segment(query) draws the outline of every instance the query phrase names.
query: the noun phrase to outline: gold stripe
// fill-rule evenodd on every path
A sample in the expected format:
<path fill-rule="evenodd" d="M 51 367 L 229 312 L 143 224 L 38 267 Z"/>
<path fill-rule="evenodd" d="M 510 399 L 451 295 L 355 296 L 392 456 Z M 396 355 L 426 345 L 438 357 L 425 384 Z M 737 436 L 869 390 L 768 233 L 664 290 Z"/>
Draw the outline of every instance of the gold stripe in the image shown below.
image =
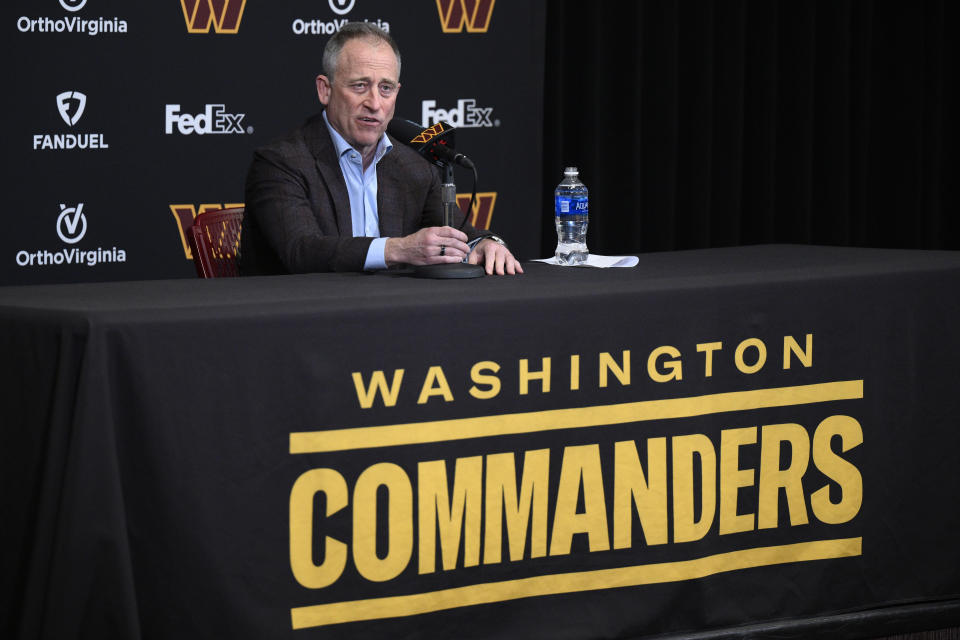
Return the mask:
<path fill-rule="evenodd" d="M 359 621 L 416 615 L 449 609 L 532 597 L 689 580 L 725 572 L 770 565 L 858 556 L 862 554 L 862 537 L 816 541 L 727 552 L 692 560 L 541 576 L 440 590 L 432 592 L 291 608 L 292 628 L 298 629 Z"/>
<path fill-rule="evenodd" d="M 450 441 L 464 439 L 611 425 L 635 422 L 690 417 L 718 413 L 863 398 L 863 380 L 853 380 L 807 385 L 714 394 L 692 397 L 499 415 L 426 422 L 290 433 L 290 454 L 315 453 Z"/>

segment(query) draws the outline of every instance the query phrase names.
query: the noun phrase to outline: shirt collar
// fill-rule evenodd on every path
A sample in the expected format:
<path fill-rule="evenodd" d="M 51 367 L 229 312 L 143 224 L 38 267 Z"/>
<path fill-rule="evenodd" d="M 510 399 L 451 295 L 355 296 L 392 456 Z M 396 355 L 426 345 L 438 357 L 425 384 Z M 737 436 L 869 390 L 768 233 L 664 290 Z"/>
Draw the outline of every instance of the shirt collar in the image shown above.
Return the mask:
<path fill-rule="evenodd" d="M 352 147 L 330 124 L 324 109 L 322 116 L 330 134 L 339 158 L 351 151 L 355 152 L 361 156 L 360 152 Z M 374 164 L 377 164 L 383 156 L 391 150 L 393 146 L 386 133 L 384 133 L 378 143 L 375 153 Z"/>

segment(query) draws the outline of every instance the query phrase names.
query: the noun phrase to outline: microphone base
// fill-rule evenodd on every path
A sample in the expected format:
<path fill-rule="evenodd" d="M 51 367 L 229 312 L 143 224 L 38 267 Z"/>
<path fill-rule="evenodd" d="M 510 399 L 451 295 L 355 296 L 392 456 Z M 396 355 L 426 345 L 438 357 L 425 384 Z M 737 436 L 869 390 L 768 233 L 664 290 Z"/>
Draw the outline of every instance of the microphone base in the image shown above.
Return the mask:
<path fill-rule="evenodd" d="M 450 264 L 440 264 L 416 266 L 413 271 L 413 276 L 420 278 L 445 279 L 462 279 L 477 278 L 485 276 L 485 271 L 483 266 L 475 264 L 459 263 L 454 263 Z"/>

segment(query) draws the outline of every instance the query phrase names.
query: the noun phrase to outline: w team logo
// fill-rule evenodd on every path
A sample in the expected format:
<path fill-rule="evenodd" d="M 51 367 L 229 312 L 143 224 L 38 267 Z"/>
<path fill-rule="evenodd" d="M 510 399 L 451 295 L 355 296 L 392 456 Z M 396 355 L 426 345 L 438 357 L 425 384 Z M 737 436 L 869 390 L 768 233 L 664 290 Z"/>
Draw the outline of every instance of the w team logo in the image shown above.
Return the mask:
<path fill-rule="evenodd" d="M 470 204 L 471 200 L 471 194 L 457 194 L 456 199 L 457 203 L 461 210 L 467 217 L 470 224 L 480 230 L 489 230 L 497 196 L 497 192 L 482 192 L 477 194 L 477 198 L 471 210 Z"/>
<path fill-rule="evenodd" d="M 488 30 L 492 15 L 495 0 L 436 0 L 438 10 L 442 27 L 443 33 L 461 33 L 465 27 L 467 32 L 474 33 L 484 33 Z"/>
<path fill-rule="evenodd" d="M 238 32 L 246 0 L 181 0 L 182 7 L 187 27 L 188 33 L 209 33 L 211 26 L 217 34 L 234 34 Z"/>
<path fill-rule="evenodd" d="M 447 130 L 442 122 L 438 122 L 431 127 L 424 130 L 410 142 L 418 144 L 425 144 L 435 137 Z"/>

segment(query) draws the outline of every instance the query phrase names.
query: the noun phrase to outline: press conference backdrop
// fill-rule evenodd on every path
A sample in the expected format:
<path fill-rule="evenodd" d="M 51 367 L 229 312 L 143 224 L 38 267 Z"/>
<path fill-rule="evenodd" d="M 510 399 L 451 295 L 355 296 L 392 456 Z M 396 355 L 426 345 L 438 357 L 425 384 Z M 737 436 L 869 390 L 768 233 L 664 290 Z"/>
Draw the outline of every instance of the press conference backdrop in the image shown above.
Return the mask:
<path fill-rule="evenodd" d="M 5 83 L 5 201 L 0 238 L 0 284 L 19 284 L 196 277 L 184 230 L 199 211 L 243 203 L 245 176 L 254 148 L 294 128 L 319 109 L 314 83 L 327 39 L 346 21 L 369 21 L 392 33 L 404 57 L 396 115 L 427 124 L 442 120 L 456 126 L 456 143 L 479 167 L 478 201 L 474 207 L 475 223 L 506 236 L 519 257 L 534 257 L 539 252 L 541 211 L 541 156 L 545 5 L 544 0 L 497 3 L 493 0 L 293 0 L 278 3 L 253 0 L 166 0 L 141 4 L 114 0 L 21 0 L 3 3 L 7 76 Z M 467 208 L 473 175 L 456 171 L 460 206 Z"/>

